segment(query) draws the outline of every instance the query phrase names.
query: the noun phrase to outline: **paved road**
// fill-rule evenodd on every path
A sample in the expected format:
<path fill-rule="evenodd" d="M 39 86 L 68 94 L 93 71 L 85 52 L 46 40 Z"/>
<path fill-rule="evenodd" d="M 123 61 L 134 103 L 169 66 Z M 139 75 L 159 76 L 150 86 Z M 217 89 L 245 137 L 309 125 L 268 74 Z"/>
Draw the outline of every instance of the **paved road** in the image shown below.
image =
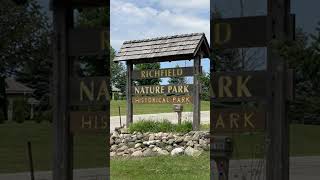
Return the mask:
<path fill-rule="evenodd" d="M 320 180 L 320 156 L 315 156 L 313 157 L 295 157 L 290 159 L 290 180 Z M 230 164 L 230 175 L 229 173 L 230 180 L 265 180 L 263 172 L 266 170 L 263 168 L 252 168 L 250 165 L 253 164 L 257 167 L 257 166 L 261 161 L 263 166 L 263 161 L 259 160 L 233 160 Z M 95 169 L 82 169 L 74 170 L 74 180 L 106 180 L 105 176 L 106 170 L 105 168 L 99 168 Z M 16 174 L 0 174 L 0 180 L 30 180 L 29 173 L 18 173 Z M 52 180 L 51 176 L 51 172 L 47 171 L 45 172 L 40 172 L 36 173 L 36 180 Z"/>
<path fill-rule="evenodd" d="M 178 121 L 177 117 L 177 113 L 160 113 L 158 114 L 149 114 L 135 115 L 133 116 L 133 120 L 134 122 L 140 120 L 163 120 L 165 119 L 170 121 L 174 123 L 177 123 Z M 110 129 L 111 133 L 113 131 L 115 127 L 120 127 L 120 117 L 118 116 L 111 116 L 110 119 Z M 209 123 L 210 119 L 210 111 L 201 111 L 201 123 Z M 193 113 L 191 112 L 183 112 L 182 115 L 182 121 L 192 121 L 193 117 Z M 126 116 L 121 116 L 121 120 L 122 124 L 125 124 L 126 120 Z"/>

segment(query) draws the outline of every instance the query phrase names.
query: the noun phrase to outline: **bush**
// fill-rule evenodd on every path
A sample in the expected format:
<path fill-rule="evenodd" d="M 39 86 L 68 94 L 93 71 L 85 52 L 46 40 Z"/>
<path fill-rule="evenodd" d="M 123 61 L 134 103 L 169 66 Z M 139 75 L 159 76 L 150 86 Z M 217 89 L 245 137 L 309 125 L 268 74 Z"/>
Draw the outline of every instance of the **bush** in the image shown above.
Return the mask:
<path fill-rule="evenodd" d="M 26 113 L 27 103 L 23 98 L 18 98 L 20 99 L 16 99 L 13 104 L 13 118 L 15 122 L 19 123 L 23 123 L 25 121 L 26 117 Z"/>
<path fill-rule="evenodd" d="M 145 120 L 141 120 L 130 125 L 128 129 L 130 133 L 133 133 L 135 131 L 143 133 L 148 132 L 155 132 L 153 133 L 162 132 L 175 132 L 184 133 L 192 131 L 192 123 L 190 122 L 183 122 L 179 125 L 180 124 L 174 124 L 167 120 L 159 121 Z"/>
<path fill-rule="evenodd" d="M 0 111 L 0 124 L 4 123 L 4 122 L 6 118 L 5 119 L 5 115 L 2 110 L 1 108 Z"/>

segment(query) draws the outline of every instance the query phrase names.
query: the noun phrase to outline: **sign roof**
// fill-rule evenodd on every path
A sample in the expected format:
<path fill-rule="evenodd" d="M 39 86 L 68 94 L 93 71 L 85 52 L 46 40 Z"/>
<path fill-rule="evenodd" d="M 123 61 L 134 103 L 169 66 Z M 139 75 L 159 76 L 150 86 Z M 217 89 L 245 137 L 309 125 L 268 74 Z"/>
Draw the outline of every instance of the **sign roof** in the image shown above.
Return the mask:
<path fill-rule="evenodd" d="M 209 55 L 209 45 L 206 38 L 204 33 L 193 33 L 191 34 L 186 34 L 171 36 L 161 37 L 149 39 L 129 41 L 124 42 L 114 61 L 142 61 L 147 62 L 177 60 L 184 60 L 193 59 L 201 51 L 204 53 L 202 57 L 207 58 Z"/>

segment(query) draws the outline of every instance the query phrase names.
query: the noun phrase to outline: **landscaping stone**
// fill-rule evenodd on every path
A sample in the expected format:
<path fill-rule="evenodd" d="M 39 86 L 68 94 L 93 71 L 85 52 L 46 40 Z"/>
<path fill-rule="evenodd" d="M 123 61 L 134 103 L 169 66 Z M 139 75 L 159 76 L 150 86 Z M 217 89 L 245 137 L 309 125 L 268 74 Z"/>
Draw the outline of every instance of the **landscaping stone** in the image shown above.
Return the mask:
<path fill-rule="evenodd" d="M 172 156 L 182 155 L 184 151 L 182 148 L 176 148 L 172 150 L 171 153 Z"/>
<path fill-rule="evenodd" d="M 184 152 L 186 155 L 194 157 L 197 157 L 201 155 L 201 151 L 200 151 L 189 146 L 189 148 L 188 146 Z"/>
<path fill-rule="evenodd" d="M 132 153 L 131 156 L 136 157 L 142 157 L 143 156 L 143 152 L 141 151 L 136 151 Z"/>
<path fill-rule="evenodd" d="M 197 131 L 193 131 L 186 133 L 161 133 L 163 132 L 155 133 L 145 133 L 135 132 L 130 134 L 125 130 L 121 130 L 121 129 L 112 133 L 110 139 L 110 156 L 121 156 L 125 157 L 129 156 L 134 157 L 144 157 L 160 155 L 173 155 L 171 156 L 181 155 L 185 154 L 186 155 L 195 157 L 200 155 L 204 151 L 209 151 L 210 147 L 209 132 Z"/>

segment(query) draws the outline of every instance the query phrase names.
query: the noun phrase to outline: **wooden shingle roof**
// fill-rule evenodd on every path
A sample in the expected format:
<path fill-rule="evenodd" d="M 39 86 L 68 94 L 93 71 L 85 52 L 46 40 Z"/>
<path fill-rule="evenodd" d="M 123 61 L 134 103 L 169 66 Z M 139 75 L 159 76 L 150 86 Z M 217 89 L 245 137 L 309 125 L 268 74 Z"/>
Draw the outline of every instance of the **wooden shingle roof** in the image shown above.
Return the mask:
<path fill-rule="evenodd" d="M 146 64 L 149 60 L 151 62 L 160 61 L 183 60 L 193 59 L 200 51 L 203 52 L 203 57 L 206 58 L 209 56 L 209 46 L 206 38 L 204 33 L 193 33 L 191 34 L 187 34 L 171 36 L 140 40 L 129 41 L 125 41 L 122 46 L 120 50 L 115 57 L 114 61 L 137 61 L 135 62 L 144 61 Z"/>

